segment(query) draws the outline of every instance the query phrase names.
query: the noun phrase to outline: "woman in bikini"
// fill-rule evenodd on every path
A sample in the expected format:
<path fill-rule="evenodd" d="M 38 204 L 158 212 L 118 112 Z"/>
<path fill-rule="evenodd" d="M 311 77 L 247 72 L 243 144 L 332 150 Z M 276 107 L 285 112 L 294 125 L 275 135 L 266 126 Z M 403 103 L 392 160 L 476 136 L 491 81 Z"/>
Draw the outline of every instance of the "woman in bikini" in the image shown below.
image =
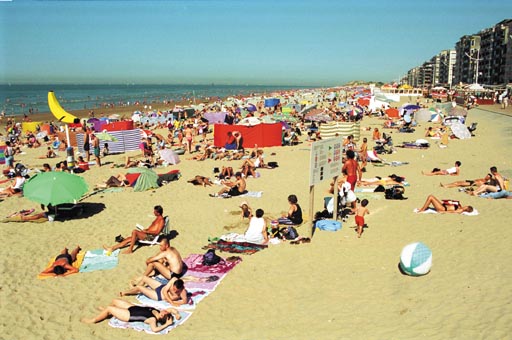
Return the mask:
<path fill-rule="evenodd" d="M 45 276 L 65 276 L 79 272 L 78 268 L 72 266 L 73 262 L 76 262 L 77 256 L 81 249 L 78 245 L 70 254 L 67 248 L 64 248 L 61 252 L 55 259 L 51 266 L 44 270 L 40 275 Z"/>
<path fill-rule="evenodd" d="M 453 200 L 440 200 L 433 195 L 429 195 L 422 208 L 418 209 L 417 212 L 423 212 L 432 207 L 434 208 L 436 212 L 441 213 L 457 213 L 462 214 L 460 213 L 466 212 L 470 213 L 474 211 L 472 206 L 463 206 L 459 201 Z"/>
<path fill-rule="evenodd" d="M 151 330 L 156 333 L 161 331 L 174 323 L 175 318 L 177 320 L 181 319 L 181 316 L 177 310 L 173 308 L 165 309 L 160 311 L 152 307 L 144 306 L 138 306 L 126 301 L 119 299 L 114 299 L 110 305 L 106 307 L 100 307 L 101 313 L 92 319 L 83 318 L 81 322 L 92 324 L 100 322 L 110 317 L 114 316 L 121 321 L 128 322 L 143 322 L 151 327 Z"/>
<path fill-rule="evenodd" d="M 144 275 L 138 285 L 124 292 L 120 292 L 120 296 L 135 295 L 140 293 L 153 300 L 160 301 L 165 301 L 174 306 L 178 306 L 188 303 L 188 297 L 184 285 L 183 280 L 173 277 L 167 284 L 163 284 L 159 281 Z"/>

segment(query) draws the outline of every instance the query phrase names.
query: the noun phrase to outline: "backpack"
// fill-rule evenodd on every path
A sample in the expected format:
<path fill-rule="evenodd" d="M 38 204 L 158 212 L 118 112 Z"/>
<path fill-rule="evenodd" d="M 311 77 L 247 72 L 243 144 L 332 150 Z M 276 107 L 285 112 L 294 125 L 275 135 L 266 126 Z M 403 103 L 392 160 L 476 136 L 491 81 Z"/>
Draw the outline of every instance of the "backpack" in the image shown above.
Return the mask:
<path fill-rule="evenodd" d="M 385 197 L 386 199 L 399 200 L 408 199 L 403 196 L 405 189 L 402 185 L 394 185 L 394 186 L 385 190 Z"/>
<path fill-rule="evenodd" d="M 215 265 L 219 263 L 221 259 L 218 255 L 215 254 L 215 250 L 213 249 L 208 249 L 206 253 L 203 256 L 202 264 L 208 266 L 210 266 Z"/>

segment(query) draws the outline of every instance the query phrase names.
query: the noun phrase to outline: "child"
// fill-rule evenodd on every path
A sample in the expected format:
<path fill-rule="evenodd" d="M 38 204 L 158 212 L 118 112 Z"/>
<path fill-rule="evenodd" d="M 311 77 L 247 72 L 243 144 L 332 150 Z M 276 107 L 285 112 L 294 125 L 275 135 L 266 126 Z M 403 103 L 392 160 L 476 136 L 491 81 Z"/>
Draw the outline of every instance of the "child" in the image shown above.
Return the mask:
<path fill-rule="evenodd" d="M 103 157 L 106 157 L 109 153 L 109 148 L 108 143 L 104 143 L 103 153 Z"/>
<path fill-rule="evenodd" d="M 361 206 L 356 209 L 355 221 L 356 221 L 357 228 L 358 238 L 360 238 L 363 231 L 363 228 L 365 224 L 364 217 L 365 214 L 369 214 L 370 213 L 368 209 L 365 207 L 367 206 L 369 202 L 366 198 L 361 201 Z"/>
<path fill-rule="evenodd" d="M 241 212 L 241 218 L 243 221 L 246 217 L 247 218 L 250 220 L 252 216 L 253 216 L 251 207 L 250 207 L 246 201 L 244 201 L 240 204 Z"/>

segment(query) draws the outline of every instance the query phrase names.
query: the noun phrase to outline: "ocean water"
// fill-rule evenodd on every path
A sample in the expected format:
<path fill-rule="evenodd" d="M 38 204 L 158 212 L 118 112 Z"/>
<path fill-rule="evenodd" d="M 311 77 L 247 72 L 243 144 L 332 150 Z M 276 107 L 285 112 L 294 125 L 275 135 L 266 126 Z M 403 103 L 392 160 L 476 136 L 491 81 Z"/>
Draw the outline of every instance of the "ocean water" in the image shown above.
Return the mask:
<path fill-rule="evenodd" d="M 113 104 L 117 106 L 123 103 L 133 103 L 137 101 L 141 103 L 148 103 L 194 99 L 199 103 L 207 97 L 227 97 L 237 95 L 268 94 L 280 90 L 302 89 L 307 87 L 281 86 L 270 86 L 260 85 L 256 86 L 234 85 L 215 85 L 210 85 L 0 85 L 0 110 L 7 115 L 21 115 L 25 114 L 49 112 L 47 101 L 47 92 L 53 90 L 63 108 L 67 110 L 96 109 L 108 104 Z"/>

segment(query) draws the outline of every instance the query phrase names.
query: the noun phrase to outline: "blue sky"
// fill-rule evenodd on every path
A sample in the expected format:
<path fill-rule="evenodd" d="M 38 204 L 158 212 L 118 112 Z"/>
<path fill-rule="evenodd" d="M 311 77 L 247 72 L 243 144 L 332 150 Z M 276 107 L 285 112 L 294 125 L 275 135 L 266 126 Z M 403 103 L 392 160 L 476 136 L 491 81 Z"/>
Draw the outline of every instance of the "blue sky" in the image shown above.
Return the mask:
<path fill-rule="evenodd" d="M 249 1 L 235 0 L 213 1 L 32 1 L 0 1 L 0 83 L 114 83 L 197 84 L 338 85 L 354 79 L 381 81 L 392 81 L 444 49 L 453 48 L 460 36 L 474 33 L 498 23 L 512 13 L 512 2 L 488 0 L 422 1 L 323 1 L 278 0 Z"/>

